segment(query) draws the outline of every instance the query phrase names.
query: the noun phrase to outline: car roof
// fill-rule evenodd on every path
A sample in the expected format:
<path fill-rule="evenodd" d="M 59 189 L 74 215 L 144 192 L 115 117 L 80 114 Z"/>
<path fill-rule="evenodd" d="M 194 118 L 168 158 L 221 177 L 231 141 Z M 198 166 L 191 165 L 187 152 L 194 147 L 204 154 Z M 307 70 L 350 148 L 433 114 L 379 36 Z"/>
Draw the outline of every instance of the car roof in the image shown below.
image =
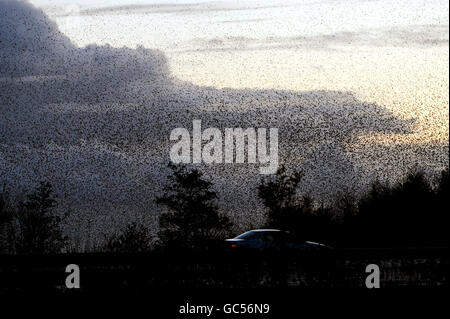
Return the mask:
<path fill-rule="evenodd" d="M 252 234 L 257 234 L 272 233 L 276 233 L 281 232 L 281 230 L 275 229 L 253 229 L 255 230 L 250 230 L 243 233 L 233 238 L 234 239 L 243 239 L 241 238 L 245 235 Z"/>
<path fill-rule="evenodd" d="M 248 231 L 250 232 L 279 232 L 282 230 L 276 229 L 255 229 L 253 230 Z"/>

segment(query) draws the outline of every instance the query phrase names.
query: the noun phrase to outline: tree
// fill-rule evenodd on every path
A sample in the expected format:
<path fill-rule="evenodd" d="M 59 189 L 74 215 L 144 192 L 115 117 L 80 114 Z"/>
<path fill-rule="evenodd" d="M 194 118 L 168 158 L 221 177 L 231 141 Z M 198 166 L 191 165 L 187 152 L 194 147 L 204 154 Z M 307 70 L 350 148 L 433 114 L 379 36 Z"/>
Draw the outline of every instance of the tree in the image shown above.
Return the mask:
<path fill-rule="evenodd" d="M 447 167 L 446 169 L 441 172 L 441 176 L 439 177 L 438 184 L 436 190 L 437 199 L 442 206 L 443 210 L 445 205 L 448 208 L 450 190 L 449 186 L 450 179 L 449 172 L 449 168 Z"/>
<path fill-rule="evenodd" d="M 165 187 L 163 196 L 157 198 L 156 202 L 167 207 L 169 211 L 162 214 L 159 219 L 160 228 L 159 237 L 161 241 L 166 247 L 189 248 L 204 248 L 213 242 L 228 234 L 232 225 L 227 216 L 219 214 L 216 204 L 217 194 L 212 188 L 212 183 L 204 179 L 202 173 L 196 169 L 189 169 L 183 165 L 177 166 L 170 164 L 169 166 L 173 173 L 169 178 L 170 184 Z"/>
<path fill-rule="evenodd" d="M 434 202 L 435 206 L 433 215 L 435 226 L 435 234 L 439 241 L 439 245 L 443 245 L 449 247 L 450 242 L 447 234 L 450 223 L 450 205 L 449 170 L 448 166 L 441 174 L 436 188 L 435 193 L 436 200 Z"/>
<path fill-rule="evenodd" d="M 299 185 L 303 176 L 302 172 L 296 171 L 288 172 L 282 165 L 275 175 L 261 180 L 261 184 L 258 187 L 258 195 L 267 209 L 267 227 L 272 227 L 290 231 L 300 238 L 312 240 L 326 240 L 329 234 L 328 231 L 332 225 L 333 219 L 329 209 L 323 206 L 314 209 L 314 201 L 310 196 L 299 194 Z"/>
<path fill-rule="evenodd" d="M 18 230 L 16 249 L 18 253 L 33 253 L 37 254 L 56 253 L 60 252 L 64 246 L 67 239 L 62 234 L 60 226 L 61 218 L 52 212 L 56 205 L 56 201 L 53 195 L 52 185 L 48 182 L 41 182 L 38 188 L 32 193 L 28 195 L 26 200 L 20 203 L 17 214 Z"/>
<path fill-rule="evenodd" d="M 267 209 L 267 225 L 273 227 L 284 227 L 289 224 L 293 214 L 299 209 L 299 197 L 297 193 L 298 186 L 302 178 L 303 174 L 296 171 L 291 175 L 288 174 L 284 166 L 281 166 L 274 177 L 261 180 L 261 183 L 258 187 L 258 195 Z M 310 206 L 311 202 L 309 196 L 304 198 L 306 206 Z"/>
<path fill-rule="evenodd" d="M 108 241 L 105 247 L 106 251 L 112 252 L 131 253 L 146 252 L 150 250 L 151 246 L 152 236 L 147 228 L 139 224 L 133 223 L 128 225 L 124 231 L 119 235 L 113 235 Z"/>
<path fill-rule="evenodd" d="M 259 187 L 258 188 L 259 196 L 267 208 L 272 211 L 276 211 L 285 208 L 297 205 L 297 197 L 298 199 L 297 190 L 298 186 L 303 176 L 302 172 L 294 171 L 292 175 L 288 174 L 284 165 L 282 165 L 278 170 L 274 178 L 270 179 L 263 179 Z"/>
<path fill-rule="evenodd" d="M 0 253 L 7 253 L 12 252 L 13 248 L 12 244 L 14 240 L 14 234 L 12 225 L 13 217 L 13 211 L 9 205 L 8 198 L 7 194 L 3 191 L 0 195 Z"/>
<path fill-rule="evenodd" d="M 355 241 L 366 246 L 426 246 L 439 244 L 442 231 L 442 215 L 438 209 L 435 193 L 422 171 L 416 171 L 408 174 L 403 180 L 392 186 L 374 183 L 370 192 L 359 201 L 359 211 L 352 226 L 355 234 Z"/>

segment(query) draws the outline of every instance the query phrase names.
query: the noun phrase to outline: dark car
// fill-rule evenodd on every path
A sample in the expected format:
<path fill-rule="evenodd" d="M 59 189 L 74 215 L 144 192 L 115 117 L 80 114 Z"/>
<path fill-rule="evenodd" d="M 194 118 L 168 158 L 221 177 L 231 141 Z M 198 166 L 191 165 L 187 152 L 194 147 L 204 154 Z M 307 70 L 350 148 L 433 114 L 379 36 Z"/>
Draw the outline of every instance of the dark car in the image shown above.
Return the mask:
<path fill-rule="evenodd" d="M 280 250 L 289 249 L 330 249 L 330 247 L 323 244 L 310 241 L 301 240 L 289 232 L 276 229 L 257 229 L 255 230 L 251 230 L 239 235 L 234 238 L 226 240 L 227 248 L 237 249 L 241 248 L 265 250 L 266 249 Z"/>

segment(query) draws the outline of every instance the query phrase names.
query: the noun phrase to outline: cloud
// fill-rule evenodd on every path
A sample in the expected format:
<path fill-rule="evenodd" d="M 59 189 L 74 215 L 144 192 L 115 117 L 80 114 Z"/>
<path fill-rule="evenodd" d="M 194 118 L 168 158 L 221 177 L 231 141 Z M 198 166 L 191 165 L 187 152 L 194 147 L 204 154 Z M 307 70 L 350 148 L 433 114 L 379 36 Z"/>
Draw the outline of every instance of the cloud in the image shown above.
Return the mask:
<path fill-rule="evenodd" d="M 13 188 L 26 190 L 42 179 L 51 180 L 59 194 L 60 209 L 71 211 L 71 229 L 84 233 L 85 238 L 120 227 L 128 220 L 138 218 L 154 224 L 160 208 L 155 207 L 153 200 L 166 182 L 170 146 L 168 138 L 171 130 L 177 127 L 191 128 L 193 119 L 201 119 L 204 127 L 279 127 L 281 161 L 291 168 L 298 167 L 308 173 L 302 190 L 325 200 L 345 187 L 355 192 L 366 188 L 378 156 L 390 163 L 392 171 L 401 171 L 421 161 L 422 157 L 407 157 L 404 162 L 396 163 L 401 150 L 390 148 L 384 150 L 367 148 L 372 154 L 356 154 L 352 152 L 360 137 L 375 134 L 409 134 L 414 132 L 414 119 L 401 119 L 382 106 L 361 101 L 350 92 L 319 91 L 297 92 L 276 90 L 220 89 L 197 86 L 172 78 L 164 55 L 160 52 L 143 48 L 132 49 L 93 45 L 83 48 L 76 48 L 40 10 L 23 1 L 0 0 L 0 55 L 0 104 L 2 115 L 0 119 L 0 177 Z M 222 209 L 244 224 L 257 225 L 264 217 L 254 189 L 261 178 L 256 166 L 223 164 L 215 166 L 200 165 L 201 169 L 213 180 L 220 194 Z M 448 149 L 435 147 L 435 153 L 426 159 L 428 167 L 439 167 L 448 160 Z"/>
<path fill-rule="evenodd" d="M 223 2 L 199 2 L 197 3 L 166 3 L 144 4 L 119 5 L 113 6 L 105 6 L 101 7 L 84 9 L 80 11 L 80 15 L 98 15 L 129 14 L 150 14 L 157 13 L 155 14 L 167 13 L 190 14 L 194 14 L 212 12 L 224 12 L 233 11 L 254 10 L 279 8 L 291 6 L 293 4 L 268 4 L 263 5 L 255 3 Z"/>
<path fill-rule="evenodd" d="M 351 31 L 338 32 L 333 34 L 321 34 L 309 36 L 271 37 L 265 38 L 231 37 L 208 39 L 197 38 L 187 43 L 187 47 L 195 47 L 192 49 L 184 50 L 186 49 L 173 50 L 178 53 L 191 52 L 223 52 L 282 49 L 326 50 L 338 51 L 343 47 L 356 46 L 379 47 L 424 47 L 448 45 L 449 39 L 448 25 L 412 25 L 414 26 L 402 27 L 377 28 L 355 32 Z"/>

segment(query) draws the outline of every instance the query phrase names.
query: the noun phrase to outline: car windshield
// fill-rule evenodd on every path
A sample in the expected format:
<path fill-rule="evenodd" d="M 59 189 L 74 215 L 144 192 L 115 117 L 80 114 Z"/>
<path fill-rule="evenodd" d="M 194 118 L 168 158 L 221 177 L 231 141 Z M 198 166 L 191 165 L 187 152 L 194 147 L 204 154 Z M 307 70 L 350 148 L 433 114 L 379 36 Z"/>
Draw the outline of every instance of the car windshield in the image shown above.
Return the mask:
<path fill-rule="evenodd" d="M 254 236 L 255 234 L 255 232 L 249 231 L 237 236 L 237 237 L 234 238 L 236 239 L 248 239 Z"/>

